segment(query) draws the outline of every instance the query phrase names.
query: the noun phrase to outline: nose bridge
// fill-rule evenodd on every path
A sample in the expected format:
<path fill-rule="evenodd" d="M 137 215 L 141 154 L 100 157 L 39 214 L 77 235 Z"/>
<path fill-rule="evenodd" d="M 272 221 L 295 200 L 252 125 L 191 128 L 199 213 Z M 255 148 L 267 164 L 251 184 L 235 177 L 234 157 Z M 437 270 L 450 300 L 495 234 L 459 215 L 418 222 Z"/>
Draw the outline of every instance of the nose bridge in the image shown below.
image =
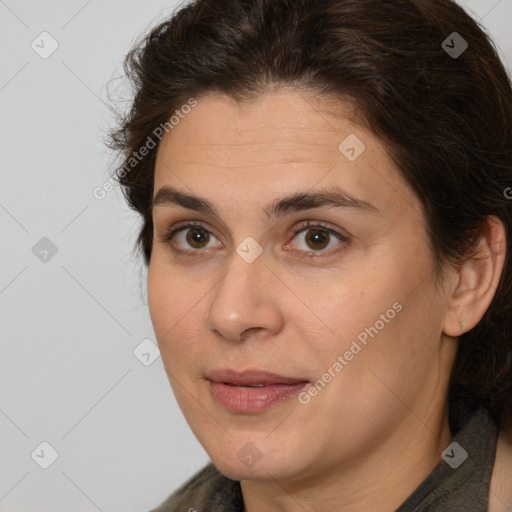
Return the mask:
<path fill-rule="evenodd" d="M 227 339 L 239 340 L 243 333 L 249 329 L 260 330 L 268 330 L 274 332 L 279 330 L 282 318 L 276 298 L 272 291 L 273 287 L 267 285 L 270 272 L 265 265 L 264 254 L 252 261 L 247 260 L 237 252 L 233 252 L 228 271 L 215 288 L 207 319 L 207 327 Z M 243 243 L 237 249 L 248 249 Z"/>

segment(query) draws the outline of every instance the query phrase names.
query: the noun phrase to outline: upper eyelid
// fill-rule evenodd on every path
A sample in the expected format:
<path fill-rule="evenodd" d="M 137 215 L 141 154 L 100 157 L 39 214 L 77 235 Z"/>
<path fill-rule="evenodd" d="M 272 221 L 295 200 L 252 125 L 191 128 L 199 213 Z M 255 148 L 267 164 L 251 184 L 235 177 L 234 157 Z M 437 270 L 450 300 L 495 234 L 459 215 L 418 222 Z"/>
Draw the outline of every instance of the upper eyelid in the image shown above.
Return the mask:
<path fill-rule="evenodd" d="M 294 235 L 301 231 L 310 228 L 321 228 L 334 234 L 338 234 L 341 236 L 349 236 L 338 232 L 337 230 L 342 228 L 335 228 L 320 221 L 310 220 L 303 220 L 296 223 L 298 226 L 291 229 L 290 230 Z M 187 221 L 182 221 L 178 222 L 168 229 L 164 227 L 165 232 L 171 231 L 176 232 L 185 229 L 191 229 L 195 227 L 201 227 L 214 234 L 215 229 L 210 227 L 208 224 L 203 221 L 195 220 L 191 220 Z"/>
<path fill-rule="evenodd" d="M 208 224 L 201 221 L 191 220 L 193 221 L 185 221 L 179 222 L 174 225 L 170 228 L 164 228 L 164 234 L 168 234 L 172 232 L 175 236 L 179 232 L 184 230 L 196 228 L 200 228 L 204 229 L 217 238 L 219 238 Z"/>
<path fill-rule="evenodd" d="M 306 221 L 302 221 L 298 223 L 299 225 L 291 230 L 293 234 L 297 234 L 308 229 L 320 228 L 328 232 L 338 236 L 342 238 L 349 238 L 348 233 L 344 233 L 341 228 L 334 228 L 319 221 L 314 221 L 308 220 Z"/>

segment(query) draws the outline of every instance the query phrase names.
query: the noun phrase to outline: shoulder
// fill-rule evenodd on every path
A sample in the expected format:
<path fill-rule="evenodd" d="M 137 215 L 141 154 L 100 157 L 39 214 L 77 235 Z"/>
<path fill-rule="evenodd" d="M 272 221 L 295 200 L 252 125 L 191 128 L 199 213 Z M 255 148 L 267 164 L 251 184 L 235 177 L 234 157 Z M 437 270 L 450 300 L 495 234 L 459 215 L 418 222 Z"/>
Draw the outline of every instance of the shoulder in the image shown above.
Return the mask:
<path fill-rule="evenodd" d="M 489 512 L 509 512 L 512 508 L 512 431 L 508 431 L 500 430 L 496 448 L 496 454 L 490 487 L 489 504 Z"/>
<path fill-rule="evenodd" d="M 240 483 L 229 479 L 220 473 L 211 462 L 209 464 L 196 473 L 156 508 L 149 512 L 173 512 L 196 511 L 207 510 L 213 512 L 237 512 L 241 496 Z"/>

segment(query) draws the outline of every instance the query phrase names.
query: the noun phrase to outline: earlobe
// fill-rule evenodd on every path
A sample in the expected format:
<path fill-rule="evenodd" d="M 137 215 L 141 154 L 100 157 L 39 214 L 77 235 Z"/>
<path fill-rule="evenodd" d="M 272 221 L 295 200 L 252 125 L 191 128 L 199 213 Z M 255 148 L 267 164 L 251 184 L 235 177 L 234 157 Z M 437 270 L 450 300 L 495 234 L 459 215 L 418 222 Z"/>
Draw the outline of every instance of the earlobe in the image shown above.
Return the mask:
<path fill-rule="evenodd" d="M 445 334 L 452 337 L 457 337 L 470 330 L 481 320 L 491 303 L 499 283 L 504 266 L 506 249 L 506 236 L 504 226 L 500 219 L 494 216 L 488 216 L 484 222 L 477 240 L 474 255 L 466 260 L 458 269 L 454 270 L 454 282 L 453 291 L 449 299 L 449 305 L 443 328 Z"/>

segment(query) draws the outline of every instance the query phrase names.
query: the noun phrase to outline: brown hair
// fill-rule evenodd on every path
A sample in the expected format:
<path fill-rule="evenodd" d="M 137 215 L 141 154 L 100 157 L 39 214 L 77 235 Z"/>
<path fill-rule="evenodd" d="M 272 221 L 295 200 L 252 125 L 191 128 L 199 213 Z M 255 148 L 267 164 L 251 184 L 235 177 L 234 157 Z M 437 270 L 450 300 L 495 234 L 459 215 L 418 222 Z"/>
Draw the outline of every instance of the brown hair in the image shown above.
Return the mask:
<path fill-rule="evenodd" d="M 450 385 L 450 423 L 453 431 L 459 422 L 463 402 L 486 407 L 498 425 L 512 427 L 512 268 L 510 259 L 512 236 L 511 202 L 504 192 L 512 183 L 512 94 L 510 81 L 494 46 L 482 28 L 461 7 L 451 0 L 199 0 L 182 7 L 138 42 L 125 59 L 125 70 L 136 93 L 130 110 L 110 134 L 108 144 L 124 157 L 115 174 L 130 207 L 142 215 L 143 224 L 136 242 L 148 266 L 153 242 L 152 201 L 156 148 L 135 163 L 133 156 L 168 118 L 190 100 L 212 92 L 224 93 L 241 102 L 256 98 L 263 93 L 283 86 L 327 96 L 352 99 L 361 113 L 361 120 L 383 141 L 401 174 L 423 204 L 436 269 L 439 273 L 444 262 L 460 263 L 471 251 L 475 237 L 486 215 L 495 215 L 503 221 L 507 236 L 507 257 L 504 272 L 490 308 L 475 328 L 461 336 Z M 464 40 L 469 47 L 459 56 L 447 51 L 451 48 L 462 49 Z"/>

